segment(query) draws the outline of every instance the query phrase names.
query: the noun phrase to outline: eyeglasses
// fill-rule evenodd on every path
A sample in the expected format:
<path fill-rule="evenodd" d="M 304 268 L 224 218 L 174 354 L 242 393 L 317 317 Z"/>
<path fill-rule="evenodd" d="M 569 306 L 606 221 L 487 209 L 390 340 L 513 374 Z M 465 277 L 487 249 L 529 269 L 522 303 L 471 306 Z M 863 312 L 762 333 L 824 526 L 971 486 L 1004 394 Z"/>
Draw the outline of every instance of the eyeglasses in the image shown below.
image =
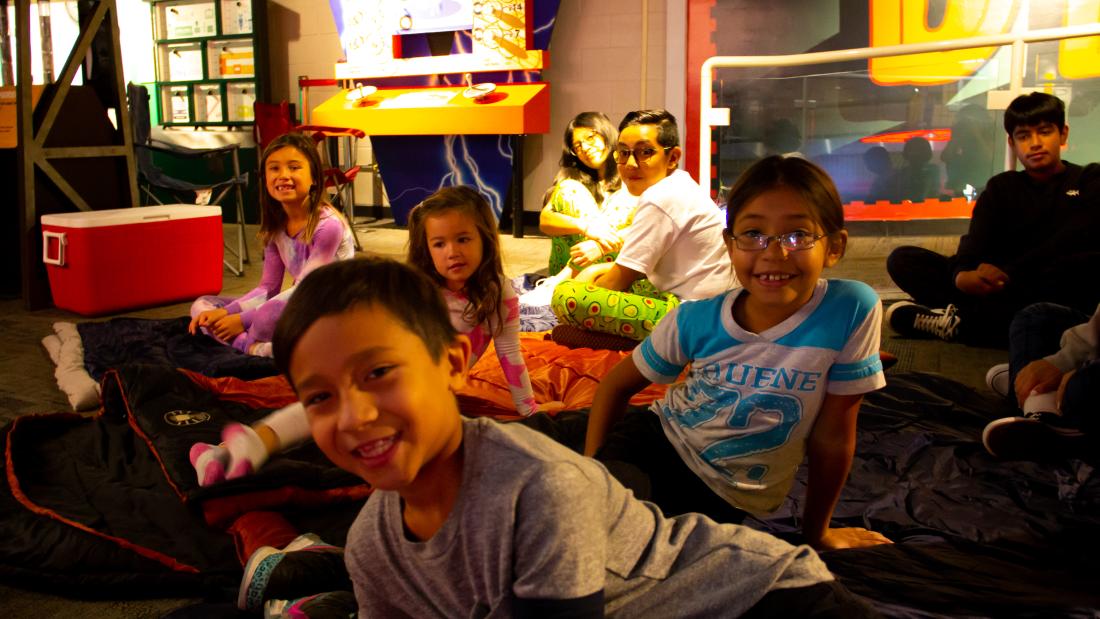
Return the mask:
<path fill-rule="evenodd" d="M 653 157 L 660 150 L 667 151 L 674 147 L 671 146 L 655 148 L 647 145 L 639 145 L 630 150 L 620 146 L 613 151 L 614 160 L 619 164 L 626 164 L 632 156 L 637 164 L 643 163 Z"/>
<path fill-rule="evenodd" d="M 580 150 L 583 146 L 602 147 L 605 145 L 605 141 L 602 135 L 598 133 L 592 133 L 587 136 L 572 143 L 572 147 L 575 152 Z"/>
<path fill-rule="evenodd" d="M 791 252 L 811 249 L 816 245 L 816 241 L 827 235 L 815 234 L 803 231 L 795 231 L 777 235 L 766 235 L 759 232 L 748 232 L 736 236 L 727 230 L 727 235 L 733 239 L 737 248 L 744 251 L 762 251 L 767 249 L 773 240 L 777 241 L 784 250 Z"/>

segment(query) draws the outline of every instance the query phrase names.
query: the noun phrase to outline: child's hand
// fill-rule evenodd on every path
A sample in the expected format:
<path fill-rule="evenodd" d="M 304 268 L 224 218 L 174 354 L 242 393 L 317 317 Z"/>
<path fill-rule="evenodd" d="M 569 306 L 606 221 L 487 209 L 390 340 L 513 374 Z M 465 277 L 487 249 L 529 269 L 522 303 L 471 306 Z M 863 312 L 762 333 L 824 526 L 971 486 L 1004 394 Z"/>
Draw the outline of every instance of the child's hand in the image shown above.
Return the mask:
<path fill-rule="evenodd" d="M 244 331 L 243 323 L 240 314 L 231 314 L 221 318 L 215 322 L 209 327 L 212 334 L 220 340 L 228 342 Z"/>
<path fill-rule="evenodd" d="M 188 331 L 193 335 L 197 333 L 200 327 L 205 327 L 215 322 L 228 314 L 227 310 L 219 308 L 202 312 L 192 319 L 188 327 Z"/>
<path fill-rule="evenodd" d="M 818 543 L 812 545 L 818 550 L 830 550 L 866 547 L 884 544 L 892 544 L 893 542 L 880 533 L 859 527 L 851 527 L 847 528 L 827 528 Z"/>
<path fill-rule="evenodd" d="M 969 271 L 962 271 L 957 274 L 955 282 L 957 289 L 967 294 L 978 296 L 985 296 L 1003 290 L 1009 281 L 1008 275 L 1002 270 L 994 265 L 987 263 L 982 263 L 977 269 Z"/>
<path fill-rule="evenodd" d="M 1059 388 L 1063 380 L 1063 372 L 1048 361 L 1040 359 L 1028 364 L 1017 374 L 1014 385 L 1017 401 L 1021 407 L 1032 392 L 1043 393 L 1053 391 Z"/>
<path fill-rule="evenodd" d="M 604 253 L 599 244 L 595 241 L 590 239 L 577 243 L 570 248 L 571 259 L 574 264 L 581 268 L 585 268 L 596 262 Z"/>
<path fill-rule="evenodd" d="M 622 240 L 617 231 L 605 222 L 601 220 L 595 220 L 587 224 L 584 230 L 586 238 L 595 241 L 606 251 L 611 251 L 612 248 L 621 246 Z"/>

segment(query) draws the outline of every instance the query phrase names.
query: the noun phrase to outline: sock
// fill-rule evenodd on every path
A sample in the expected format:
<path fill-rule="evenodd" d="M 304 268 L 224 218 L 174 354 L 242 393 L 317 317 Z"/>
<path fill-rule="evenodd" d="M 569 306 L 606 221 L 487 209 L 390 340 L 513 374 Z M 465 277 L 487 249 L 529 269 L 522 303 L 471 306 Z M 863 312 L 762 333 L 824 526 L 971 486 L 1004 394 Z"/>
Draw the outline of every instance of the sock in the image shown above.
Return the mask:
<path fill-rule="evenodd" d="M 295 402 L 273 412 L 263 419 L 261 423 L 269 427 L 278 438 L 280 449 L 284 450 L 303 442 L 311 437 L 311 431 L 306 411 L 300 402 Z"/>
<path fill-rule="evenodd" d="M 226 464 L 229 460 L 229 453 L 224 446 L 201 443 L 196 443 L 190 448 L 189 458 L 196 472 L 199 485 L 203 487 L 209 486 L 224 480 Z"/>
<path fill-rule="evenodd" d="M 261 439 L 252 428 L 246 425 L 237 423 L 230 423 L 223 428 L 222 437 L 224 448 L 229 452 L 229 461 L 225 475 L 225 479 L 234 479 L 248 475 L 258 470 L 267 461 L 268 453 Z"/>

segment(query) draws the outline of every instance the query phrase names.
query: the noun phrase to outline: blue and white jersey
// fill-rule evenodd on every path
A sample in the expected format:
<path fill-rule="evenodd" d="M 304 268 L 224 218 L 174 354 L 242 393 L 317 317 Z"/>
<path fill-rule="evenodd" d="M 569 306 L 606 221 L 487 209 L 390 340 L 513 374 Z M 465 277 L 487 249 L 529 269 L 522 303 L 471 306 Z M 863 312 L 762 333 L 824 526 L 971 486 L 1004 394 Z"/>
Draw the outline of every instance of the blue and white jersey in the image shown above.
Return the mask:
<path fill-rule="evenodd" d="M 757 515 L 774 511 L 783 503 L 805 454 L 806 443 L 826 394 L 863 394 L 886 385 L 879 356 L 882 305 L 871 287 L 853 280 L 818 280 L 810 301 L 785 321 L 757 335 L 742 328 L 733 320 L 733 304 L 743 287 L 706 300 L 684 303 L 666 316 L 647 339 L 631 353 L 634 362 L 645 378 L 658 383 L 672 383 L 690 363 L 691 368 L 685 381 L 671 386 L 664 397 L 651 406 L 660 415 L 666 435 L 687 465 L 717 493 L 733 505 Z"/>

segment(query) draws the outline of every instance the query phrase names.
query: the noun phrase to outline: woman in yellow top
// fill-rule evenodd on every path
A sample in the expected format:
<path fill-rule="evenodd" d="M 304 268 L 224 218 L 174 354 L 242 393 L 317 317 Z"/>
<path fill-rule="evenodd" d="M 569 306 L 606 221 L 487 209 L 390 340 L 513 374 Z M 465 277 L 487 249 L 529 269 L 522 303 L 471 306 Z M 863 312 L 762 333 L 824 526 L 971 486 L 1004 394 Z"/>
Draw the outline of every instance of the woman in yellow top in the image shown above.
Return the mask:
<path fill-rule="evenodd" d="M 575 117 L 565 128 L 560 167 L 553 184 L 546 192 L 540 218 L 540 230 L 552 238 L 549 262 L 549 275 L 557 276 L 568 266 L 571 270 L 563 275 L 570 278 L 577 271 L 594 263 L 612 261 L 622 245 L 620 231 L 630 224 L 636 207 L 636 198 L 621 187 L 616 164 L 609 154 L 616 142 L 618 132 L 608 118 L 600 112 L 583 112 Z"/>

